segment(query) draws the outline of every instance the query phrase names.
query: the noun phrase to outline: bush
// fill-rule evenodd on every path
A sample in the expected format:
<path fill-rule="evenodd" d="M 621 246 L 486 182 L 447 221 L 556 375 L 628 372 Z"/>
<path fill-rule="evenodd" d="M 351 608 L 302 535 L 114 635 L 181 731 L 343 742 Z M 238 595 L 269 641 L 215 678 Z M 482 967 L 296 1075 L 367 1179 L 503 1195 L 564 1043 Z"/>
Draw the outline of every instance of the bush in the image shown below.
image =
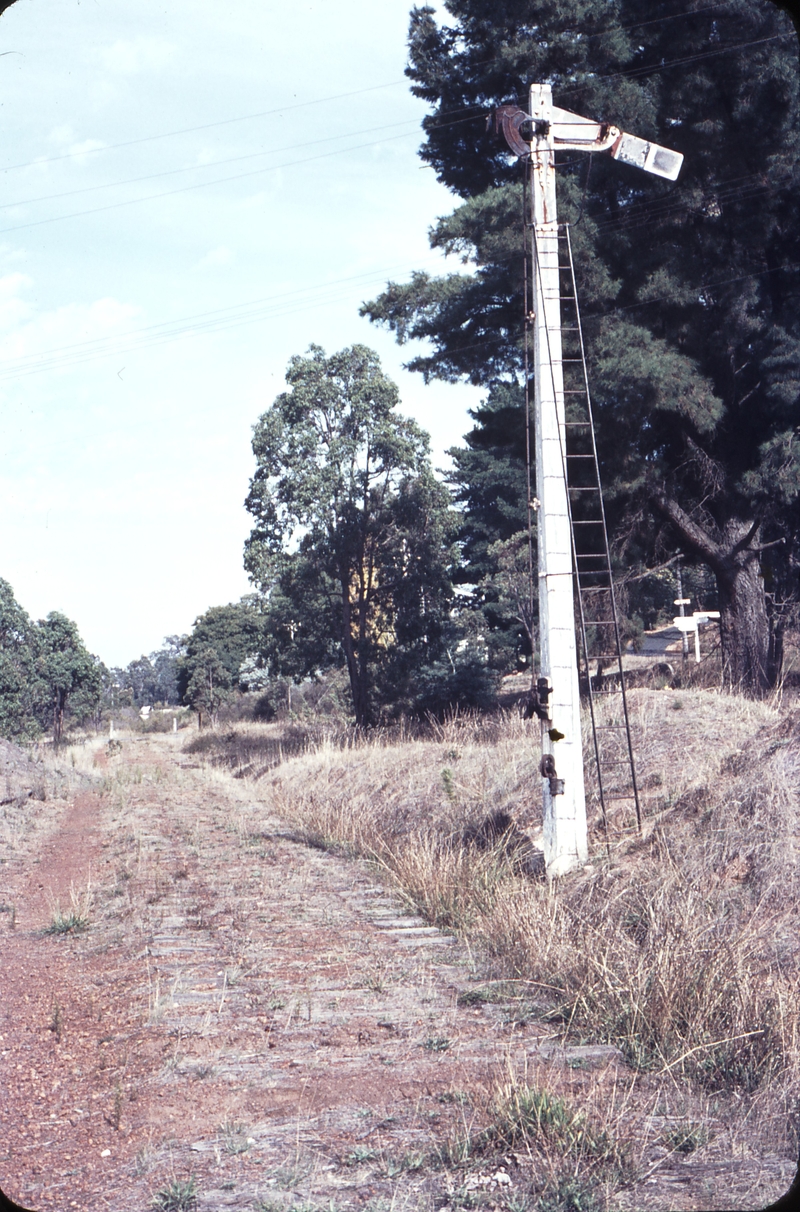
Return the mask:
<path fill-rule="evenodd" d="M 412 714 L 444 719 L 447 714 L 459 710 L 491 711 L 498 707 L 499 674 L 490 667 L 483 652 L 471 646 L 462 651 L 450 654 L 448 660 L 436 662 L 419 668 L 411 684 L 409 708 Z"/>

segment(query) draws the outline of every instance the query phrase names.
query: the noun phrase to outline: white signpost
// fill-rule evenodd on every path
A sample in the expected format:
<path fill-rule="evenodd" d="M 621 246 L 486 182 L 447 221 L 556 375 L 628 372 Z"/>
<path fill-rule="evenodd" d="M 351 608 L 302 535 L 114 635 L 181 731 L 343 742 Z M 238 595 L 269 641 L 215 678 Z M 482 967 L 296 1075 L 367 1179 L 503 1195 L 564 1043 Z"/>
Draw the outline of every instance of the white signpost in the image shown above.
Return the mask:
<path fill-rule="evenodd" d="M 678 616 L 673 618 L 673 624 L 682 634 L 684 640 L 689 634 L 694 633 L 695 655 L 695 660 L 698 665 L 701 661 L 699 634 L 699 627 L 712 619 L 720 619 L 720 611 L 695 611 L 692 616 Z"/>
<path fill-rule="evenodd" d="M 677 178 L 683 158 L 680 154 L 625 133 L 607 123 L 598 123 L 554 106 L 550 84 L 534 84 L 530 91 L 530 115 L 506 106 L 497 111 L 497 119 L 514 151 L 530 158 L 532 242 L 536 462 L 540 648 L 540 666 L 549 718 L 543 722 L 542 776 L 545 861 L 548 875 L 560 875 L 586 861 L 588 853 L 577 656 L 574 620 L 573 560 L 565 459 L 566 443 L 562 366 L 559 249 L 556 203 L 555 156 L 556 150 L 609 151 L 614 158 L 670 180 Z M 526 121 L 532 124 L 532 139 L 524 141 L 519 130 Z"/>

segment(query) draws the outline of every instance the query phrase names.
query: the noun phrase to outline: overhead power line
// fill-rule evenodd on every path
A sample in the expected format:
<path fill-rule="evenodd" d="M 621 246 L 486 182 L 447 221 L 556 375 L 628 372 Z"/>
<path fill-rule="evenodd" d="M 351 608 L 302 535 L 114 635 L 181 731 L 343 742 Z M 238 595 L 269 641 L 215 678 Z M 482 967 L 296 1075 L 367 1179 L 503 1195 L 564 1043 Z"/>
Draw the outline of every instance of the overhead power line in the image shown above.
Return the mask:
<path fill-rule="evenodd" d="M 277 312 L 282 315 L 313 308 L 346 297 L 341 290 L 349 285 L 361 287 L 385 280 L 386 275 L 399 271 L 410 272 L 408 264 L 403 264 L 375 269 L 302 288 L 286 291 L 222 308 L 180 317 L 124 333 L 61 345 L 0 364 L 0 382 L 41 372 L 62 369 L 119 353 L 151 347 L 198 334 L 222 331 L 257 321 Z M 429 258 L 429 264 L 441 260 L 438 254 Z"/>
<path fill-rule="evenodd" d="M 379 130 L 392 130 L 402 126 L 411 126 L 416 129 L 420 125 L 417 120 L 409 120 L 388 125 L 383 124 L 334 136 L 329 135 L 321 138 L 300 143 L 294 143 L 275 148 L 214 161 L 204 164 L 195 164 L 121 180 L 104 183 L 0 204 L 0 210 L 35 204 L 102 190 L 140 183 L 174 175 L 218 168 L 229 164 L 242 162 L 280 153 L 324 144 L 329 145 L 337 140 L 356 137 Z"/>
<path fill-rule="evenodd" d="M 417 131 L 411 131 L 403 134 L 342 149 L 338 149 L 312 156 L 308 156 L 274 165 L 267 166 L 250 171 L 184 186 L 139 198 L 128 199 L 98 207 L 19 224 L 2 229 L 4 233 L 17 231 L 61 221 L 109 211 L 125 207 L 231 182 L 241 180 L 286 168 L 375 146 L 379 143 L 394 141 L 412 136 Z"/>
<path fill-rule="evenodd" d="M 300 102 L 184 128 L 167 131 L 110 144 L 38 158 L 34 160 L 5 166 L 1 171 L 8 172 L 72 159 L 98 155 L 107 152 L 189 134 L 197 133 L 334 102 L 340 100 L 407 84 L 407 80 L 403 78 Z M 660 17 L 627 25 L 614 25 L 581 36 L 584 42 L 615 32 L 624 32 L 663 24 L 683 18 L 701 16 L 727 7 L 727 0 L 698 9 L 688 8 Z M 497 55 L 478 62 L 474 66 L 485 66 L 497 61 Z"/>
<path fill-rule="evenodd" d="M 363 149 L 381 143 L 408 137 L 416 131 L 412 131 L 402 135 L 397 135 L 353 147 L 322 153 L 317 156 L 303 158 L 254 170 L 250 172 L 215 179 L 211 181 L 196 183 L 143 198 L 131 199 L 84 211 L 29 222 L 4 229 L 6 232 L 10 232 L 119 208 L 139 203 L 241 179 L 319 159 Z M 644 74 L 653 74 L 675 66 L 735 51 L 747 49 L 755 45 L 760 45 L 795 36 L 788 33 L 757 40 L 725 46 L 697 55 L 669 61 L 650 67 L 635 68 L 604 76 L 595 77 L 595 79 L 606 79 Z M 435 127 L 429 125 L 428 130 L 445 126 L 450 126 L 469 121 L 485 111 L 485 107 L 473 107 L 465 106 L 456 110 L 442 111 L 435 116 L 441 118 L 453 113 L 462 113 L 466 110 L 473 109 L 473 115 L 453 122 L 437 123 Z M 567 96 L 579 90 L 575 88 L 560 91 L 560 96 Z"/>
<path fill-rule="evenodd" d="M 336 94 L 303 102 L 299 102 L 232 118 L 219 120 L 201 125 L 164 132 L 80 151 L 70 152 L 7 166 L 2 171 L 6 172 L 60 161 L 129 147 L 187 134 L 195 133 L 265 117 L 272 116 L 299 109 L 306 108 L 405 84 L 403 79 Z"/>
<path fill-rule="evenodd" d="M 345 148 L 336 149 L 313 156 L 306 156 L 290 161 L 266 166 L 243 173 L 230 175 L 203 182 L 199 182 L 139 198 L 128 199 L 98 207 L 19 224 L 1 229 L 3 233 L 7 233 L 112 210 L 217 185 L 240 180 L 274 171 L 377 146 L 417 134 L 418 126 L 415 122 L 414 130 Z M 441 125 L 457 125 L 461 121 L 469 121 L 472 117 Z M 354 137 L 352 135 L 339 137 Z M 321 140 L 326 143 L 330 140 Z"/>

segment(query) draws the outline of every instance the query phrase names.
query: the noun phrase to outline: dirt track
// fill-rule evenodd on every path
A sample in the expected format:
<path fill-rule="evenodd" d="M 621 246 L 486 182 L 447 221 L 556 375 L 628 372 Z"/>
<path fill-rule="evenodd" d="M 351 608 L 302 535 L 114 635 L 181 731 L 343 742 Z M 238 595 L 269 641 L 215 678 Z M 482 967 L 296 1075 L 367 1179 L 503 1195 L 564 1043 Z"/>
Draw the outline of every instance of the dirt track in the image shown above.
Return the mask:
<path fill-rule="evenodd" d="M 30 804 L 41 825 L 2 868 L 3 921 L 4 991 L 0 1027 L 4 1093 L 0 1123 L 0 1183 L 7 1194 L 32 1208 L 142 1210 L 169 1182 L 196 1180 L 198 1208 L 250 1208 L 287 1198 L 365 1202 L 395 1195 L 420 1207 L 431 1184 L 446 1198 L 447 1176 L 430 1174 L 427 1157 L 462 1130 L 470 1114 L 459 1091 L 481 1087 L 510 1049 L 536 1047 L 537 1037 L 520 1029 L 498 1030 L 495 1008 L 458 1008 L 455 998 L 469 978 L 468 956 L 455 943 L 402 914 L 360 865 L 293 843 L 237 785 L 191 767 L 167 738 L 128 740 L 120 757 L 100 755 L 106 789 L 80 795 L 71 803 Z M 59 936 L 45 933 L 57 901 L 64 911 L 91 888 L 88 930 Z"/>
<path fill-rule="evenodd" d="M 531 1185 L 533 1158 L 493 1154 L 461 1171 L 453 1167 L 468 1131 L 481 1122 L 493 1086 L 507 1072 L 559 1070 L 559 1088 L 579 1100 L 590 1084 L 613 1099 L 627 1072 L 612 1048 L 559 1049 L 540 1021 L 517 1021 L 499 1006 L 458 1004 L 458 994 L 471 987 L 472 965 L 467 949 L 412 918 L 375 882 L 367 866 L 295 843 L 244 784 L 197 767 L 180 750 L 181 737 L 127 738 L 120 754 L 96 753 L 98 787 L 67 800 L 28 801 L 26 822 L 0 850 L 0 942 L 3 958 L 3 994 L 0 1012 L 0 1188 L 29 1209 L 143 1211 L 172 1184 L 194 1184 L 197 1209 L 392 1208 L 505 1207 Z M 89 928 L 77 933 L 47 934 L 55 903 L 68 912 L 71 893 Z M 683 1196 L 689 1170 L 675 1163 L 672 1207 L 726 1206 Z M 793 1167 L 776 1161 L 767 1178 L 786 1189 Z M 706 1191 L 725 1181 L 710 1165 Z"/>

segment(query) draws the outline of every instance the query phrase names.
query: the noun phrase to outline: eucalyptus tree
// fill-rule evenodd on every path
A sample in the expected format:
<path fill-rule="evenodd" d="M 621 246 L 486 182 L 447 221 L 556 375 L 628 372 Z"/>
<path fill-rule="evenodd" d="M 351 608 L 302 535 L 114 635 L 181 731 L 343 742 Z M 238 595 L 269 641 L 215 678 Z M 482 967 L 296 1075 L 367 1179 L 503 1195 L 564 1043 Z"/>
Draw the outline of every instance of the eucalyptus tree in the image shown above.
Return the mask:
<path fill-rule="evenodd" d="M 328 357 L 318 345 L 291 359 L 286 377 L 288 390 L 280 394 L 255 425 L 253 443 L 257 466 L 245 505 L 256 521 L 245 547 L 245 565 L 254 583 L 266 596 L 264 650 L 274 672 L 301 678 L 342 663 L 347 667 L 357 726 L 368 726 L 375 718 L 377 682 L 390 691 L 393 681 L 407 679 L 415 663 L 434 657 L 447 617 L 452 594 L 450 575 L 453 517 L 446 489 L 434 477 L 429 459 L 429 439 L 414 421 L 397 413 L 398 388 L 383 372 L 375 352 L 357 344 Z"/>
<path fill-rule="evenodd" d="M 0 736 L 10 739 L 18 739 L 36 735 L 39 726 L 35 714 L 35 636 L 34 625 L 25 611 L 15 599 L 12 587 L 4 580 L 0 578 Z"/>
<path fill-rule="evenodd" d="M 36 624 L 34 640 L 35 650 L 35 690 L 41 722 L 52 727 L 53 742 L 57 746 L 62 740 L 65 721 L 70 712 L 80 721 L 92 715 L 101 697 L 103 680 L 101 663 L 86 649 L 75 623 L 59 612 L 52 612 Z"/>

